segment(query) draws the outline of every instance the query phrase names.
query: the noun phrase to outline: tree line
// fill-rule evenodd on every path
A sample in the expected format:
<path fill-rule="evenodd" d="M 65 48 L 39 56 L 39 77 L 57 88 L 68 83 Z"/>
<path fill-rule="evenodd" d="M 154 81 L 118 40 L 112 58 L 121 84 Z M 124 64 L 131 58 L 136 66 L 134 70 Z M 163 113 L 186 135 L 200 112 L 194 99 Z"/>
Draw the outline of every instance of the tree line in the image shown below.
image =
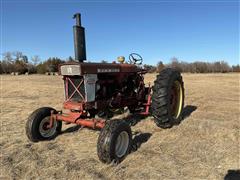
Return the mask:
<path fill-rule="evenodd" d="M 227 62 L 223 61 L 208 62 L 200 61 L 190 62 L 180 61 L 176 58 L 172 58 L 170 63 L 166 64 L 162 64 L 164 63 L 161 61 L 158 62 L 156 66 L 150 65 L 144 65 L 145 69 L 147 69 L 149 73 L 160 72 L 163 68 L 168 67 L 174 68 L 181 72 L 190 73 L 221 73 L 236 72 L 240 72 L 240 68 L 239 64 L 230 66 Z"/>
<path fill-rule="evenodd" d="M 57 72 L 59 64 L 66 62 L 72 62 L 75 60 L 71 56 L 64 60 L 57 57 L 51 57 L 44 61 L 42 61 L 38 55 L 33 56 L 30 58 L 19 51 L 9 52 L 3 53 L 2 57 L 4 57 L 0 61 L 0 74 L 9 74 L 13 72 L 18 72 L 19 74 L 23 74 L 27 73 L 31 74 L 36 73 L 40 74 L 44 74 L 47 72 Z M 209 62 L 197 61 L 189 63 L 190 62 L 181 61 L 176 58 L 172 58 L 169 64 L 164 64 L 161 60 L 155 65 L 151 65 L 145 64 L 144 67 L 149 73 L 160 72 L 163 68 L 167 67 L 171 67 L 176 69 L 181 72 L 194 73 L 221 73 L 236 72 L 240 72 L 240 68 L 239 64 L 237 65 L 230 66 L 227 62 L 223 61 Z M 106 63 L 106 60 L 101 62 Z"/>
<path fill-rule="evenodd" d="M 43 74 L 47 72 L 57 72 L 59 64 L 61 64 L 67 61 L 73 61 L 73 60 L 72 56 L 65 60 L 63 60 L 57 57 L 51 57 L 44 61 L 41 61 L 40 57 L 38 55 L 32 56 L 29 60 L 28 56 L 25 55 L 21 52 L 17 51 L 15 52 L 9 52 L 3 53 L 2 57 L 4 57 L 0 61 L 0 74 L 9 74 L 13 72 L 17 72 L 20 74 L 26 74 L 24 73 L 35 74 L 33 73 Z"/>

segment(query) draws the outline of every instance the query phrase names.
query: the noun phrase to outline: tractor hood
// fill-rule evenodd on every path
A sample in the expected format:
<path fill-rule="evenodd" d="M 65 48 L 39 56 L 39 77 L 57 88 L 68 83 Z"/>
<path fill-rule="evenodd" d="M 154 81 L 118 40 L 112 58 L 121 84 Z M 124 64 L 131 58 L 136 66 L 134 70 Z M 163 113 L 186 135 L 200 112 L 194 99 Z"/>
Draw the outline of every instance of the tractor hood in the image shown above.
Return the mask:
<path fill-rule="evenodd" d="M 59 74 L 64 75 L 70 75 L 68 76 L 75 75 L 93 74 L 106 73 L 134 73 L 142 70 L 141 68 L 135 65 L 131 64 L 126 64 L 108 63 L 66 63 L 59 66 Z"/>

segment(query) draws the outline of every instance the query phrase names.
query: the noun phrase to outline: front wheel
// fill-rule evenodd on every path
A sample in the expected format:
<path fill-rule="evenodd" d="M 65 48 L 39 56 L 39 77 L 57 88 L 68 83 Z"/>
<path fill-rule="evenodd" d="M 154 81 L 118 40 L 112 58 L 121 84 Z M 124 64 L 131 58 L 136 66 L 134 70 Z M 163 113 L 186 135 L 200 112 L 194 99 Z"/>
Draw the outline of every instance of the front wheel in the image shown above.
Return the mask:
<path fill-rule="evenodd" d="M 112 120 L 107 122 L 106 123 L 106 124 L 102 130 L 98 138 L 97 147 L 97 151 L 99 159 L 104 163 L 110 164 L 113 161 L 117 163 L 121 162 L 127 155 L 130 151 L 132 142 L 132 134 L 130 126 L 125 122 L 120 120 Z"/>
<path fill-rule="evenodd" d="M 47 126 L 49 125 L 50 121 L 51 111 L 53 110 L 56 114 L 56 110 L 52 108 L 48 107 L 43 107 L 34 111 L 28 118 L 26 125 L 26 134 L 29 140 L 33 142 L 37 142 L 43 140 L 47 140 L 52 139 L 58 135 L 61 131 L 62 126 L 62 122 L 60 121 L 54 121 L 53 124 L 52 128 L 48 128 Z"/>

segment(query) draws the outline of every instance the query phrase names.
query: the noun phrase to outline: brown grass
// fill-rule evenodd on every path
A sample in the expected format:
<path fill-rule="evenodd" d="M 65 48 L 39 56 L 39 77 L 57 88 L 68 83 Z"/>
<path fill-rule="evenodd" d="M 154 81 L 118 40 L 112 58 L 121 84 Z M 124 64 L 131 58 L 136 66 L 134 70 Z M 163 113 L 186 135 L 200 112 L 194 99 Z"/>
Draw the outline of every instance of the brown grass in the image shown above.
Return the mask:
<path fill-rule="evenodd" d="M 0 139 L 1 163 L 1 172 L 0 179 L 33 179 L 37 178 L 44 179 L 48 178 L 79 179 L 222 179 L 230 169 L 240 169 L 239 134 L 240 123 L 239 120 L 240 114 L 239 103 L 240 93 L 239 84 L 240 74 L 184 74 L 186 100 L 185 117 L 181 124 L 170 129 L 166 130 L 159 129 L 153 122 L 151 117 L 138 123 L 132 130 L 135 135 L 136 151 L 132 152 L 122 163 L 117 166 L 102 164 L 98 159 L 96 151 L 96 143 L 99 132 L 87 129 L 70 128 L 64 124 L 63 133 L 54 140 L 46 142 L 32 143 L 27 140 L 25 133 L 25 125 L 27 116 L 34 110 L 42 106 L 51 106 L 60 110 L 63 99 L 63 90 L 61 77 L 55 76 L 40 76 L 35 75 L 27 76 L 0 76 L 1 90 L 1 135 Z M 154 81 L 155 75 L 151 74 L 146 76 L 146 81 Z"/>

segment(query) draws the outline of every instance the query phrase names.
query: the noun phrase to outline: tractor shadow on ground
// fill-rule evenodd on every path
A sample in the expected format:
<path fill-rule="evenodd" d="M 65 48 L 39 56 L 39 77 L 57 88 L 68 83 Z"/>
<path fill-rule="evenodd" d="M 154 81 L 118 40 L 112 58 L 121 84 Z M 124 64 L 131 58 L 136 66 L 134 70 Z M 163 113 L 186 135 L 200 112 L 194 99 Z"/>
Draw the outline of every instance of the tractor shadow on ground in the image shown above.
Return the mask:
<path fill-rule="evenodd" d="M 240 169 L 236 170 L 228 170 L 227 174 L 225 175 L 224 180 L 239 180 L 240 178 Z"/>
<path fill-rule="evenodd" d="M 185 120 L 186 118 L 190 116 L 193 112 L 197 110 L 197 106 L 189 105 L 188 105 L 184 107 L 183 110 L 182 115 L 183 117 L 181 121 Z"/>
<path fill-rule="evenodd" d="M 79 130 L 81 127 L 80 125 L 75 125 L 70 127 L 69 127 L 61 132 L 61 134 L 70 133 L 72 133 Z"/>
<path fill-rule="evenodd" d="M 130 126 L 134 126 L 141 121 L 149 117 L 147 116 L 146 116 L 138 114 L 131 114 L 126 117 L 122 119 L 125 120 Z"/>
<path fill-rule="evenodd" d="M 127 122 L 128 122 L 130 126 L 134 126 L 141 121 L 149 117 L 150 116 L 145 116 L 138 114 L 130 114 L 130 115 L 124 118 L 123 119 Z M 179 122 L 175 124 L 178 125 L 187 118 L 195 111 L 197 110 L 197 106 L 191 105 L 186 105 L 183 109 L 182 116 L 182 120 Z"/>
<path fill-rule="evenodd" d="M 136 132 L 133 137 L 131 151 L 130 153 L 136 152 L 141 146 L 142 144 L 147 142 L 150 138 L 152 135 L 151 133 L 144 133 Z"/>

